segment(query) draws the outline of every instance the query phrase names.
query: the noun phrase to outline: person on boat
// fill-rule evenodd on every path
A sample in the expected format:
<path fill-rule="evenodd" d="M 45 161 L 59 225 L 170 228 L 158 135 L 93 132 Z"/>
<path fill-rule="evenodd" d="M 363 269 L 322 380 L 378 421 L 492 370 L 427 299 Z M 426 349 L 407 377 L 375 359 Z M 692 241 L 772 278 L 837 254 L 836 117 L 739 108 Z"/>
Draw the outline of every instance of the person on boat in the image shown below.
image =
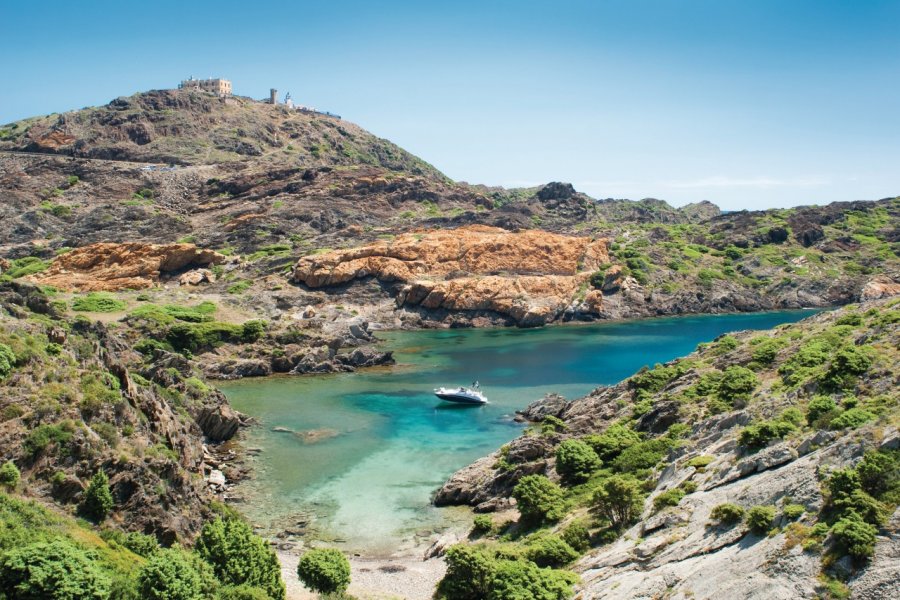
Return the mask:
<path fill-rule="evenodd" d="M 480 385 L 478 381 L 476 379 L 472 384 L 472 388 L 477 390 L 478 389 L 480 388 Z"/>

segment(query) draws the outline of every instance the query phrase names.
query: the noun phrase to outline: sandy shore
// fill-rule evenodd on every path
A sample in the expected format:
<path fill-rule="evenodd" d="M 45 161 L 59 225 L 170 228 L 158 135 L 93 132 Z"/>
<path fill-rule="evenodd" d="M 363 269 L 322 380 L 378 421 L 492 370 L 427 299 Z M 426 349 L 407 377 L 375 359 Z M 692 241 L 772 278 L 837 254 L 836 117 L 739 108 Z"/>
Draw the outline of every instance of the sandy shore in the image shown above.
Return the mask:
<path fill-rule="evenodd" d="M 432 597 L 435 587 L 446 571 L 446 566 L 442 558 L 422 560 L 425 548 L 417 548 L 418 553 L 406 553 L 402 556 L 383 558 L 350 557 L 351 569 L 351 584 L 348 592 L 361 600 L 386 600 L 390 599 L 421 600 L 428 600 Z M 286 584 L 288 600 L 315 600 L 318 596 L 304 587 L 297 577 L 296 570 L 301 550 L 277 551 L 282 570 L 282 577 Z"/>

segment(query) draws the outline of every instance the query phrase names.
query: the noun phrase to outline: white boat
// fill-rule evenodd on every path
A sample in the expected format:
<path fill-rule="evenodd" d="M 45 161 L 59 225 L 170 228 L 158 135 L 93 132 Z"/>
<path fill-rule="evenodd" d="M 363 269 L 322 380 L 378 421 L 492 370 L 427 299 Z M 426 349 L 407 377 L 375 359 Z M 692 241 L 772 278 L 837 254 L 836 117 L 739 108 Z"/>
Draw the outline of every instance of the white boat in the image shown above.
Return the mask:
<path fill-rule="evenodd" d="M 478 405 L 488 403 L 486 396 L 480 391 L 480 387 L 476 381 L 471 388 L 462 387 L 456 388 L 437 388 L 433 391 L 437 397 L 443 400 L 457 403 Z"/>

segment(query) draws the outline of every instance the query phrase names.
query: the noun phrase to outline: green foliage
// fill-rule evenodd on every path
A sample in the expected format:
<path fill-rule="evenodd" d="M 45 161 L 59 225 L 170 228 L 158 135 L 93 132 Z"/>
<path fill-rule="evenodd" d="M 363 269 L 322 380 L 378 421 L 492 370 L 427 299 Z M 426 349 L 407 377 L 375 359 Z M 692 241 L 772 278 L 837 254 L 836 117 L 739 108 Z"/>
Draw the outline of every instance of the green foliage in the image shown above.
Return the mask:
<path fill-rule="evenodd" d="M 888 515 L 888 511 L 885 505 L 861 489 L 856 489 L 849 493 L 839 494 L 831 498 L 831 506 L 838 515 L 845 515 L 852 512 L 858 515 L 867 522 L 874 525 L 882 525 L 887 521 Z"/>
<path fill-rule="evenodd" d="M 677 506 L 685 494 L 684 490 L 677 488 L 672 488 L 660 494 L 654 498 L 654 509 L 659 510 L 668 506 Z"/>
<path fill-rule="evenodd" d="M 632 473 L 641 470 L 655 467 L 666 454 L 672 446 L 672 440 L 664 438 L 656 438 L 654 439 L 646 440 L 630 446 L 624 450 L 614 459 L 612 466 L 617 472 Z"/>
<path fill-rule="evenodd" d="M 489 515 L 481 514 L 483 515 L 476 515 L 474 519 L 473 530 L 477 533 L 481 534 L 485 534 L 489 532 L 493 529 L 493 521 Z"/>
<path fill-rule="evenodd" d="M 7 598 L 18 600 L 105 600 L 109 597 L 110 580 L 96 564 L 93 557 L 69 542 L 58 540 L 51 542 L 37 542 L 9 550 L 0 557 L 0 588 Z"/>
<path fill-rule="evenodd" d="M 776 439 L 780 439 L 796 429 L 795 425 L 789 421 L 773 420 L 769 420 L 747 426 L 739 434 L 739 444 L 750 449 L 756 449 L 761 448 L 766 445 L 769 441 Z"/>
<path fill-rule="evenodd" d="M 83 296 L 79 297 L 73 300 L 72 305 L 72 310 L 82 312 L 114 312 L 124 310 L 127 305 L 111 294 L 104 292 L 93 292 Z"/>
<path fill-rule="evenodd" d="M 583 441 L 592 447 L 602 462 L 607 462 L 611 461 L 621 454 L 624 450 L 641 441 L 641 437 L 639 433 L 627 427 L 620 424 L 614 424 L 609 427 L 603 433 L 598 435 L 594 434 L 584 437 Z"/>
<path fill-rule="evenodd" d="M 900 500 L 900 451 L 875 451 L 869 450 L 864 456 L 856 470 L 862 489 L 876 498 L 884 499 L 895 504 Z"/>
<path fill-rule="evenodd" d="M 788 504 L 783 507 L 782 512 L 783 516 L 790 520 L 794 520 L 798 518 L 803 515 L 806 511 L 805 505 L 797 504 Z"/>
<path fill-rule="evenodd" d="M 489 592 L 492 573 L 496 561 L 484 549 L 467 545 L 455 545 L 448 550 L 445 556 L 447 570 L 437 589 L 438 596 L 450 600 L 484 600 Z"/>
<path fill-rule="evenodd" d="M 601 462 L 593 448 L 584 442 L 576 439 L 570 439 L 561 443 L 556 450 L 556 471 L 568 482 L 580 482 L 585 481 L 601 466 Z"/>
<path fill-rule="evenodd" d="M 527 558 L 536 564 L 540 567 L 562 567 L 574 561 L 579 557 L 579 553 L 572 548 L 563 538 L 557 535 L 547 535 L 540 537 L 528 544 L 525 554 Z"/>
<path fill-rule="evenodd" d="M 87 517 L 97 522 L 103 521 L 111 511 L 114 503 L 109 486 L 109 481 L 107 476 L 104 471 L 99 470 L 92 478 L 86 491 L 82 506 L 82 510 Z"/>
<path fill-rule="evenodd" d="M 836 405 L 832 398 L 825 396 L 815 396 L 809 403 L 807 407 L 807 422 L 810 426 L 816 424 L 823 415 L 836 415 L 837 409 Z"/>
<path fill-rule="evenodd" d="M 571 548 L 577 552 L 582 553 L 586 552 L 590 547 L 590 533 L 586 526 L 582 523 L 576 521 L 568 525 L 561 533 L 563 539 Z"/>
<path fill-rule="evenodd" d="M 177 351 L 187 350 L 194 353 L 215 347 L 225 342 L 236 343 L 244 341 L 244 330 L 243 326 L 219 322 L 207 322 L 205 323 L 177 323 L 171 326 L 166 334 L 166 341 Z"/>
<path fill-rule="evenodd" d="M 859 427 L 867 422 L 875 419 L 876 415 L 861 408 L 854 407 L 838 415 L 830 421 L 829 425 L 831 429 L 836 429 L 855 428 Z"/>
<path fill-rule="evenodd" d="M 261 589 L 249 586 L 226 586 L 219 590 L 216 596 L 216 600 L 272 600 L 270 596 L 265 591 Z"/>
<path fill-rule="evenodd" d="M 643 368 L 634 375 L 628 381 L 629 388 L 653 394 L 660 391 L 672 380 L 686 372 L 686 367 L 680 363 L 671 366 L 655 365 L 653 369 Z"/>
<path fill-rule="evenodd" d="M 250 320 L 242 324 L 242 341 L 247 342 L 252 342 L 256 341 L 265 333 L 267 325 L 265 321 L 259 320 Z"/>
<path fill-rule="evenodd" d="M 867 351 L 855 346 L 849 346 L 840 350 L 834 357 L 824 377 L 824 382 L 828 385 L 840 389 L 847 389 L 853 385 L 858 376 L 866 372 L 872 365 L 872 360 Z"/>
<path fill-rule="evenodd" d="M 839 548 L 857 560 L 864 560 L 873 555 L 877 531 L 876 527 L 864 521 L 862 517 L 851 511 L 847 515 L 836 522 L 831 531 Z"/>
<path fill-rule="evenodd" d="M 644 495 L 638 480 L 629 475 L 615 475 L 602 481 L 593 494 L 592 502 L 595 509 L 608 520 L 613 528 L 619 529 L 633 522 L 640 514 L 643 508 Z"/>
<path fill-rule="evenodd" d="M 739 346 L 738 340 L 732 336 L 728 335 L 725 335 L 718 340 L 715 345 L 715 354 L 723 354 L 731 351 L 735 349 Z"/>
<path fill-rule="evenodd" d="M 298 576 L 305 586 L 314 591 L 323 594 L 342 593 L 350 584 L 351 571 L 349 562 L 345 555 L 336 549 L 328 548 L 308 550 L 300 559 L 297 570 Z"/>
<path fill-rule="evenodd" d="M 769 531 L 774 521 L 777 509 L 773 506 L 754 506 L 746 513 L 746 522 L 751 531 L 759 535 L 763 535 Z"/>
<path fill-rule="evenodd" d="M 202 577 L 183 550 L 176 548 L 161 551 L 153 554 L 141 568 L 137 577 L 139 593 L 141 600 L 202 600 L 204 588 Z"/>
<path fill-rule="evenodd" d="M 244 292 L 251 287 L 253 281 L 246 280 L 242 280 L 231 285 L 227 288 L 227 292 L 231 294 L 240 294 Z"/>
<path fill-rule="evenodd" d="M 745 515 L 745 511 L 741 506 L 731 503 L 724 503 L 716 506 L 711 511 L 710 516 L 713 520 L 723 524 L 735 524 L 741 521 Z"/>
<path fill-rule="evenodd" d="M 762 342 L 755 346 L 752 352 L 752 359 L 757 363 L 764 365 L 769 365 L 773 363 L 780 349 L 785 346 L 785 341 L 777 338 L 765 338 Z"/>
<path fill-rule="evenodd" d="M 44 261 L 37 257 L 23 257 L 25 258 L 10 260 L 10 267 L 2 273 L 13 279 L 42 272 L 50 266 L 50 262 Z"/>
<path fill-rule="evenodd" d="M 218 518 L 205 524 L 195 546 L 195 550 L 199 557 L 211 565 L 216 576 L 222 583 L 233 585 L 247 585 L 260 588 L 275 600 L 282 600 L 285 596 L 285 587 L 280 574 L 280 566 L 276 555 L 265 541 L 253 533 L 249 525 L 242 520 Z"/>
<path fill-rule="evenodd" d="M 562 489 L 543 475 L 529 475 L 522 478 L 513 489 L 512 495 L 517 501 L 517 505 L 523 521 L 531 523 L 539 523 L 543 521 L 555 521 L 562 517 L 565 509 L 564 502 L 564 495 Z"/>
<path fill-rule="evenodd" d="M 735 400 L 747 398 L 752 391 L 759 385 L 759 379 L 752 371 L 744 367 L 736 366 L 730 366 L 724 371 L 722 376 L 718 383 L 717 390 L 717 394 L 719 398 L 733 405 Z"/>
<path fill-rule="evenodd" d="M 147 559 L 161 549 L 154 536 L 136 532 L 129 532 L 123 536 L 121 544 L 134 553 Z"/>
<path fill-rule="evenodd" d="M 702 471 L 706 467 L 714 461 L 715 457 L 708 455 L 699 455 L 687 461 L 686 466 L 693 467 L 697 469 L 698 471 Z"/>
<path fill-rule="evenodd" d="M 57 447 L 62 447 L 66 445 L 71 438 L 75 427 L 69 422 L 64 422 L 52 425 L 48 424 L 41 425 L 30 431 L 24 442 L 23 446 L 26 451 L 31 457 L 35 457 L 46 450 L 52 444 L 56 444 Z"/>
<path fill-rule="evenodd" d="M 0 381 L 6 378 L 10 373 L 13 367 L 16 363 L 16 357 L 11 348 L 7 344 L 0 343 Z"/>
<path fill-rule="evenodd" d="M 0 468 L 0 485 L 10 490 L 15 489 L 19 482 L 20 478 L 20 471 L 12 461 L 6 461 Z"/>
<path fill-rule="evenodd" d="M 546 415 L 541 421 L 541 434 L 548 435 L 563 431 L 567 428 L 566 424 L 560 419 L 552 415 Z"/>

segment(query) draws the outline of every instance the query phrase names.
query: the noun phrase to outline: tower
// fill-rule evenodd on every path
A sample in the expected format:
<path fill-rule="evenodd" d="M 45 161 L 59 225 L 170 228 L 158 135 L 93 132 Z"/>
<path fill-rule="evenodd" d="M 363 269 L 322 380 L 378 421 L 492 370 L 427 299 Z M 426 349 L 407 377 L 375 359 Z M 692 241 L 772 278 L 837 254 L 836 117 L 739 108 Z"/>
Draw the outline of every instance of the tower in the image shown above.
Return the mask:
<path fill-rule="evenodd" d="M 278 103 L 277 98 L 277 89 L 271 87 L 270 92 L 270 104 L 276 105 Z"/>

